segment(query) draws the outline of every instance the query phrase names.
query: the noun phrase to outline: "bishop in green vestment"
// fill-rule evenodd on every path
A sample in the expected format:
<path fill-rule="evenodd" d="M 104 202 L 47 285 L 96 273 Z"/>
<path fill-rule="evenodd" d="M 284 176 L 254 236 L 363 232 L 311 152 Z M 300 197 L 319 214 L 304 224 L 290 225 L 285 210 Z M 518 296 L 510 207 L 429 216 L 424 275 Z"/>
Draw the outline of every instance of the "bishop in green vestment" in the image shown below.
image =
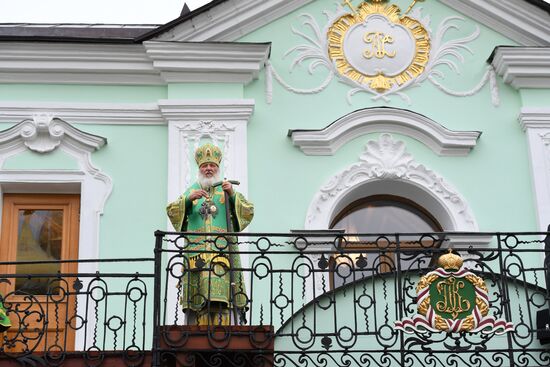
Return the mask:
<path fill-rule="evenodd" d="M 228 231 L 228 222 L 232 225 L 231 231 L 236 232 L 244 230 L 252 220 L 254 212 L 253 204 L 246 200 L 244 196 L 234 190 L 230 182 L 224 181 L 221 186 L 212 187 L 214 183 L 219 181 L 219 167 L 222 157 L 220 149 L 212 144 L 206 144 L 196 149 L 195 159 L 199 167 L 198 181 L 191 186 L 174 202 L 167 205 L 167 213 L 173 226 L 177 231 L 188 232 L 221 233 L 221 236 L 188 236 L 185 248 L 184 268 L 179 284 L 181 293 L 180 302 L 184 311 L 188 316 L 188 323 L 207 325 L 228 325 L 230 321 L 230 310 L 236 307 L 241 313 L 245 311 L 247 304 L 246 292 L 241 271 L 230 270 L 242 268 L 235 238 L 228 238 L 222 235 Z M 226 216 L 226 205 L 229 205 L 230 221 Z"/>

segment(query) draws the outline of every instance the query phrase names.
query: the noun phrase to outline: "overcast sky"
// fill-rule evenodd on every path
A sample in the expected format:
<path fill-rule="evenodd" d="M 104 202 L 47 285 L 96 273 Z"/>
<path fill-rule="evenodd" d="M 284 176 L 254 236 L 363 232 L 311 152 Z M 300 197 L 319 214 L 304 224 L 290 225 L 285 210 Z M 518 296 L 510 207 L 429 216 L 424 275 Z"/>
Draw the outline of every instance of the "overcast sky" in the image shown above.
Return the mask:
<path fill-rule="evenodd" d="M 124 24 L 163 24 L 178 17 L 185 1 L 192 11 L 212 0 L 76 0 L 0 0 L 0 23 L 101 23 Z"/>
<path fill-rule="evenodd" d="M 212 0 L 87 0 L 0 0 L 0 23 L 103 23 L 126 24 L 163 24 L 178 17 L 185 1 L 192 11 Z"/>

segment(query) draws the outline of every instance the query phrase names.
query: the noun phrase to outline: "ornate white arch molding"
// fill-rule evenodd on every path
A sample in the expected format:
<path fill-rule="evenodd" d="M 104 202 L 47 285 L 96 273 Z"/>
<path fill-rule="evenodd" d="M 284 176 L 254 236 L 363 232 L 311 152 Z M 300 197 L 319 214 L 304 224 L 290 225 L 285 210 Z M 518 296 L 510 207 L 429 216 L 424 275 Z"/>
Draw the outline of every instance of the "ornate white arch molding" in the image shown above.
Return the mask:
<path fill-rule="evenodd" d="M 473 232 L 478 231 L 478 226 L 472 213 L 464 198 L 447 182 L 441 176 L 417 162 L 406 150 L 404 142 L 396 140 L 389 134 L 382 134 L 378 141 L 369 141 L 363 153 L 359 158 L 359 162 L 354 164 L 332 177 L 328 183 L 323 186 L 315 196 L 308 209 L 305 225 L 306 230 L 327 229 L 335 215 L 350 203 L 362 197 L 379 194 L 392 194 L 405 197 L 428 209 L 439 221 L 444 231 Z"/>
<path fill-rule="evenodd" d="M 438 219 L 444 231 L 469 232 L 478 232 L 478 225 L 466 201 L 452 186 L 436 173 L 416 161 L 406 150 L 404 142 L 396 140 L 389 134 L 382 134 L 377 141 L 372 140 L 367 143 L 365 150 L 357 162 L 332 177 L 315 195 L 307 211 L 305 230 L 314 232 L 328 229 L 333 218 L 349 204 L 363 197 L 380 194 L 389 194 L 407 198 L 424 207 Z M 488 244 L 491 240 L 491 236 L 467 236 L 456 234 L 450 236 L 447 245 L 451 243 L 456 246 L 479 246 Z M 323 292 L 322 283 L 318 276 L 314 289 L 309 290 L 307 298 L 311 299 Z M 314 249 L 330 251 L 334 249 L 325 240 L 317 238 L 320 244 Z M 312 261 L 317 261 L 318 255 L 311 255 Z"/>
<path fill-rule="evenodd" d="M 107 142 L 105 138 L 94 135 L 78 130 L 65 121 L 55 118 L 50 114 L 34 115 L 32 120 L 26 120 L 6 130 L 0 132 L 0 192 L 39 193 L 80 193 L 81 197 L 79 245 L 79 259 L 93 259 L 99 257 L 99 218 L 103 211 L 104 206 L 112 190 L 112 179 L 94 166 L 91 161 L 91 153 L 103 147 Z M 60 149 L 75 159 L 79 166 L 79 170 L 4 170 L 6 159 L 28 150 L 43 154 L 56 150 Z M 89 263 L 79 264 L 78 271 L 82 273 L 94 273 L 97 269 L 97 264 Z M 84 329 L 80 329 L 76 336 L 76 345 L 83 345 Z M 0 193 L 0 209 L 2 197 Z"/>
<path fill-rule="evenodd" d="M 0 132 L 0 187 L 3 191 L 48 192 L 56 191 L 61 193 L 65 190 L 81 193 L 81 218 L 79 258 L 96 258 L 98 253 L 99 216 L 103 213 L 104 205 L 112 190 L 112 180 L 91 163 L 91 153 L 103 147 L 107 142 L 105 138 L 87 133 L 75 128 L 68 123 L 49 114 L 33 115 L 33 120 L 25 120 L 10 128 Z M 78 171 L 62 170 L 7 170 L 3 168 L 7 159 L 28 150 L 43 154 L 56 150 L 60 149 L 74 158 L 80 167 Z M 55 184 L 59 184 L 57 190 Z"/>
<path fill-rule="evenodd" d="M 424 116 L 408 110 L 392 108 L 377 107 L 357 110 L 335 121 L 323 129 L 319 130 L 290 130 L 288 134 L 295 146 L 299 147 L 306 155 L 332 155 L 342 146 L 348 142 L 362 135 L 375 132 L 399 133 L 414 138 L 427 146 L 440 156 L 465 156 L 472 150 L 481 134 L 479 131 L 453 131 Z"/>

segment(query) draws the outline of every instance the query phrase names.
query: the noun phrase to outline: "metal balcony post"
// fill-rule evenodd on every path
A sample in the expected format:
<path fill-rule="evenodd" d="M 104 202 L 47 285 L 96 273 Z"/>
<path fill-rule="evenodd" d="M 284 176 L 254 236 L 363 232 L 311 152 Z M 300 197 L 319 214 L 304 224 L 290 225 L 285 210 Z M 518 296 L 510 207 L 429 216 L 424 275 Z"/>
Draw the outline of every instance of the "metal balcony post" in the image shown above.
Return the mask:
<path fill-rule="evenodd" d="M 155 239 L 156 237 L 154 253 L 154 289 L 153 312 L 153 335 L 152 358 L 152 367 L 160 367 L 160 330 L 161 288 L 162 250 L 163 237 L 165 233 L 161 231 L 155 231 Z"/>

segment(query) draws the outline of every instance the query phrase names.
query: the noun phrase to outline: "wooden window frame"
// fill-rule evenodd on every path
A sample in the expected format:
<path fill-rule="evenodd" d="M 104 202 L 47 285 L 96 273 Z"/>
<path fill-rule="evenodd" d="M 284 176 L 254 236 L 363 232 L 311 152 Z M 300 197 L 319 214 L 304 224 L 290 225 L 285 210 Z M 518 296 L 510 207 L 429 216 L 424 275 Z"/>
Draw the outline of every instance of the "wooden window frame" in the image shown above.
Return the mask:
<path fill-rule="evenodd" d="M 31 209 L 36 210 L 63 210 L 62 246 L 61 251 L 61 260 L 77 260 L 79 251 L 80 203 L 80 194 L 22 194 L 4 193 L 3 198 L 2 223 L 0 238 L 0 251 L 3 262 L 17 262 L 19 210 Z M 61 262 L 60 267 L 61 274 L 76 274 L 78 270 L 78 262 Z M 65 350 L 73 350 L 75 341 L 75 330 L 70 329 L 66 331 Z M 15 280 L 10 283 L 0 283 L 0 291 L 4 296 L 15 291 Z M 0 274 L 16 274 L 16 264 L 0 264 Z M 71 316 L 75 314 L 74 296 L 68 296 L 66 312 Z M 47 305 L 49 295 L 32 295 L 40 304 Z M 11 296 L 10 302 L 16 302 L 20 299 L 24 302 L 24 297 L 15 294 Z M 43 337 L 38 350 L 42 350 L 46 347 L 44 343 L 48 339 Z M 63 277 L 69 287 L 71 287 L 73 278 Z M 49 326 L 47 331 L 53 330 Z M 17 325 L 11 326 L 17 328 Z"/>

